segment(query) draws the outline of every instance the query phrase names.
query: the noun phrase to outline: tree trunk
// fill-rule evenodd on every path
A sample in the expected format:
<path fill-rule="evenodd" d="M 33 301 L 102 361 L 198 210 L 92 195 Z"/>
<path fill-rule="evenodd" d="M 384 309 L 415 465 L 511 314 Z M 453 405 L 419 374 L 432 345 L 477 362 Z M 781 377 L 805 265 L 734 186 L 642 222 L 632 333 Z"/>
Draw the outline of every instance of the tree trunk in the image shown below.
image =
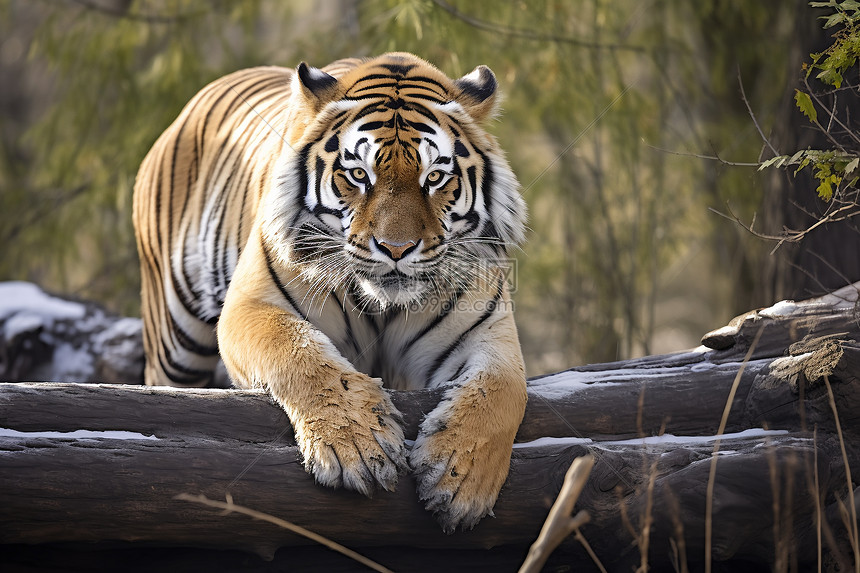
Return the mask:
<path fill-rule="evenodd" d="M 804 298 L 833 290 L 860 279 L 860 232 L 854 219 L 824 225 L 812 231 L 800 243 L 786 244 L 764 260 L 754 296 L 758 300 L 776 300 L 780 298 Z M 766 232 L 779 235 L 784 229 L 803 230 L 812 226 L 829 206 L 818 197 L 816 190 L 818 184 L 808 168 L 794 177 L 792 170 L 784 171 L 773 169 L 765 180 L 762 217 Z M 832 12 L 812 9 L 806 0 L 798 0 L 796 9 L 795 40 L 788 56 L 789 80 L 802 90 L 802 64 L 810 62 L 810 53 L 821 52 L 833 43 L 833 29 L 824 30 L 820 16 Z M 833 149 L 833 143 L 796 108 L 793 90 L 786 90 L 773 131 L 771 142 L 781 154 L 791 154 L 802 149 Z M 847 125 L 851 125 L 860 112 L 860 98 L 850 91 L 821 96 L 822 101 Z M 814 73 L 809 76 L 810 85 L 818 91 L 826 92 L 833 89 L 817 81 Z M 857 85 L 857 72 L 849 69 L 846 73 L 846 84 Z M 823 125 L 830 124 L 822 110 Z M 839 139 L 845 137 L 834 130 L 833 136 Z"/>

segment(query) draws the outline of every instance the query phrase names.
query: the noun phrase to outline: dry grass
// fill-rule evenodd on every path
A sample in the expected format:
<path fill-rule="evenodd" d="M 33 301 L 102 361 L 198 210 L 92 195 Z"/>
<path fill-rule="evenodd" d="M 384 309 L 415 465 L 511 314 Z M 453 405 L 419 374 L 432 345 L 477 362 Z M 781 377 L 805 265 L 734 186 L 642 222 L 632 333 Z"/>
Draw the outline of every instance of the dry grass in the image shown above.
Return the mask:
<path fill-rule="evenodd" d="M 840 421 L 833 391 L 829 380 L 829 376 L 824 375 L 824 380 L 827 390 L 829 403 L 834 416 L 838 436 L 845 469 L 850 512 L 846 511 L 844 502 L 840 499 L 837 500 L 839 504 L 841 514 L 844 522 L 849 533 L 851 546 L 853 551 L 854 561 L 854 569 L 855 573 L 860 573 L 860 536 L 858 536 L 857 516 L 853 484 L 850 466 Z M 847 522 L 849 512 L 850 514 L 850 523 Z"/>
<path fill-rule="evenodd" d="M 391 570 L 365 557 L 346 547 L 302 527 L 271 515 L 238 505 L 233 503 L 231 495 L 227 494 L 226 502 L 211 500 L 203 495 L 193 495 L 184 493 L 176 496 L 175 499 L 199 504 L 223 510 L 225 515 L 234 512 L 243 514 L 253 518 L 271 523 L 319 543 L 360 563 L 373 570 L 383 573 L 393 573 Z"/>
<path fill-rule="evenodd" d="M 727 399 L 716 436 L 718 437 L 714 444 L 706 493 L 705 538 L 705 573 L 711 573 L 712 567 L 713 503 L 713 495 L 720 441 L 719 436 L 723 435 L 731 408 L 744 371 L 759 341 L 764 329 L 762 325 L 757 332 L 744 358 L 734 379 L 729 395 Z"/>

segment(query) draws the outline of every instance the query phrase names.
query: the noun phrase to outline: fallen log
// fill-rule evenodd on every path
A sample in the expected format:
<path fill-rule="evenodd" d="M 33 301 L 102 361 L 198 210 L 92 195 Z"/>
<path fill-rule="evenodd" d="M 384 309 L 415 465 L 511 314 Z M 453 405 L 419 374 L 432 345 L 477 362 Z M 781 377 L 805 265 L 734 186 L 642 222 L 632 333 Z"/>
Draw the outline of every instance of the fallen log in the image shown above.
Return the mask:
<path fill-rule="evenodd" d="M 264 571 L 290 566 L 350 570 L 359 566 L 292 533 L 235 513 L 227 515 L 174 497 L 183 493 L 223 500 L 229 494 L 236 503 L 283 518 L 372 557 L 391 568 L 414 571 L 461 570 L 516 571 L 542 524 L 573 458 L 592 452 L 597 462 L 576 506 L 592 515 L 581 531 L 607 570 L 631 571 L 645 559 L 653 571 L 684 562 L 696 568 L 704 559 L 708 484 L 713 462 L 712 560 L 733 570 L 777 567 L 782 562 L 814 567 L 820 546 L 830 566 L 847 568 L 855 558 L 844 517 L 858 500 L 845 468 L 860 476 L 858 359 L 857 289 L 853 288 L 804 303 L 783 303 L 744 316 L 733 325 L 705 336 L 704 346 L 687 352 L 584 367 L 530 380 L 528 409 L 515 444 L 510 476 L 495 507 L 495 519 L 484 519 L 473 531 L 444 535 L 416 498 L 413 479 L 404 475 L 395 493 L 380 492 L 372 499 L 316 486 L 302 468 L 287 417 L 260 391 L 152 388 L 129 385 L 52 383 L 2 383 L 0 391 L 0 561 L 19 567 L 37 564 L 45 570 L 109 571 L 116 560 L 134 559 L 141 572 L 157 561 L 173 572 L 209 567 Z M 394 402 L 404 414 L 407 439 L 414 440 L 419 422 L 439 399 L 438 391 L 392 392 Z M 580 543 L 569 537 L 549 559 L 545 571 L 591 566 L 591 559 Z M 715 436 L 733 384 L 735 392 L 723 436 Z M 838 429 L 831 405 L 831 391 L 840 416 Z M 759 344 L 749 352 L 759 330 Z"/>

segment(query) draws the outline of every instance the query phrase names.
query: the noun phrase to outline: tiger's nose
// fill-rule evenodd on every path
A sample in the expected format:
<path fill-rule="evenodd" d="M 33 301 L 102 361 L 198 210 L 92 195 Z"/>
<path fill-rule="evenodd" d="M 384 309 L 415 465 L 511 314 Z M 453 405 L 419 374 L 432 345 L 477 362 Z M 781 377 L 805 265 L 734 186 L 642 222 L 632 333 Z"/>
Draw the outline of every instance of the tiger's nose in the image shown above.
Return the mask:
<path fill-rule="evenodd" d="M 400 242 L 384 239 L 378 239 L 375 237 L 371 237 L 374 244 L 379 250 L 390 258 L 395 261 L 400 260 L 411 252 L 416 249 L 418 243 L 412 240 L 404 242 Z"/>

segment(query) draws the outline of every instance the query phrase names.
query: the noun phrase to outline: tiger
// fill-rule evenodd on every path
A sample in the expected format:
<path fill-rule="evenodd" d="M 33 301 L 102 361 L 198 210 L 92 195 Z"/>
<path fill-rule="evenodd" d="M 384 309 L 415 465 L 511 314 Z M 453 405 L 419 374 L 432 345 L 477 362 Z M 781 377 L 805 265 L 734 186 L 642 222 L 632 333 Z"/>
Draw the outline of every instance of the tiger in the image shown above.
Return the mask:
<path fill-rule="evenodd" d="M 294 69 L 273 66 L 245 69 L 215 80 L 193 97 L 145 156 L 134 183 L 133 218 L 141 265 L 146 385 L 212 385 L 220 358 L 234 387 L 265 389 L 289 417 L 305 468 L 322 486 L 341 487 L 369 496 L 379 489 L 393 492 L 400 477 L 412 471 L 420 501 L 447 533 L 471 529 L 492 511 L 509 471 L 513 442 L 527 402 L 525 369 L 514 318 L 505 260 L 524 241 L 526 210 L 519 183 L 496 139 L 483 127 L 497 114 L 498 83 L 491 69 L 482 65 L 455 81 L 420 57 L 407 53 L 389 53 L 373 58 L 339 60 L 321 69 L 302 62 Z M 442 389 L 442 399 L 422 421 L 414 444 L 405 442 L 401 416 L 385 390 Z"/>

